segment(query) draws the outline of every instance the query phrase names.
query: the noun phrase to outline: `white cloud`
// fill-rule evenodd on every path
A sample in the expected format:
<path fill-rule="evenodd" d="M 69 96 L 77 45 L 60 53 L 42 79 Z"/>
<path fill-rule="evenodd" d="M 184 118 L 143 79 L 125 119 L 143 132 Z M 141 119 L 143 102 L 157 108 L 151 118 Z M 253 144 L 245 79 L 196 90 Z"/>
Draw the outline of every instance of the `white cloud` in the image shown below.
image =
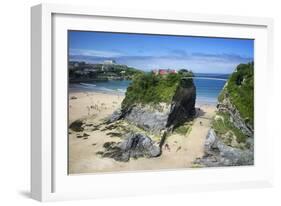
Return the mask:
<path fill-rule="evenodd" d="M 92 56 L 99 57 L 112 58 L 121 56 L 122 54 L 117 52 L 109 51 L 92 50 L 82 49 L 70 49 L 69 52 L 70 55 L 75 56 L 77 55 L 82 56 Z"/>

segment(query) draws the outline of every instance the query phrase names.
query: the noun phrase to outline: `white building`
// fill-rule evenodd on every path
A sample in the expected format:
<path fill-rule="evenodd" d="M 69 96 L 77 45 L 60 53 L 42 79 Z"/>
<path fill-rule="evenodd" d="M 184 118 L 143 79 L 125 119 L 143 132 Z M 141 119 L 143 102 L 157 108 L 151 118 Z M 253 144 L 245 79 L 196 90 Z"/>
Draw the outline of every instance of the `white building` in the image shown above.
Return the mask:
<path fill-rule="evenodd" d="M 106 60 L 105 59 L 104 64 L 115 64 L 117 62 L 114 60 Z"/>

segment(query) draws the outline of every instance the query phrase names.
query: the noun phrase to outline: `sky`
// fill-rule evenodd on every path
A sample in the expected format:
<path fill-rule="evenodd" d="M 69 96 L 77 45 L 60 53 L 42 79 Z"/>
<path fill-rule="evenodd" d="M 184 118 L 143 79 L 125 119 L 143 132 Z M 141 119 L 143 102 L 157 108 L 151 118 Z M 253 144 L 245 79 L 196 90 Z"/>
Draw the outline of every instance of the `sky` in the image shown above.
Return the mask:
<path fill-rule="evenodd" d="M 236 66 L 241 63 L 247 63 L 254 60 L 254 40 L 244 39 L 218 38 L 204 37 L 182 36 L 155 35 L 141 34 L 110 33 L 106 32 L 80 31 L 69 31 L 68 36 L 69 48 L 69 59 L 72 61 L 84 61 L 90 63 L 101 63 L 105 60 L 114 60 L 119 64 L 124 64 L 146 71 L 162 68 L 167 69 L 186 69 L 191 70 L 196 73 L 229 73 L 233 72 Z"/>

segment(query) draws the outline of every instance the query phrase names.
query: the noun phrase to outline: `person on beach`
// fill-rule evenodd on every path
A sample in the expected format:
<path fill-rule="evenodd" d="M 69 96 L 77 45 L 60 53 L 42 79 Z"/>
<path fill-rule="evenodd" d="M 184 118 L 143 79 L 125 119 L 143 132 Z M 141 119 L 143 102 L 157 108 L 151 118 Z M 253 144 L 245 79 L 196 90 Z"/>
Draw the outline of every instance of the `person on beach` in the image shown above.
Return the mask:
<path fill-rule="evenodd" d="M 170 152 L 170 148 L 168 144 L 166 143 L 164 147 L 164 148 Z"/>

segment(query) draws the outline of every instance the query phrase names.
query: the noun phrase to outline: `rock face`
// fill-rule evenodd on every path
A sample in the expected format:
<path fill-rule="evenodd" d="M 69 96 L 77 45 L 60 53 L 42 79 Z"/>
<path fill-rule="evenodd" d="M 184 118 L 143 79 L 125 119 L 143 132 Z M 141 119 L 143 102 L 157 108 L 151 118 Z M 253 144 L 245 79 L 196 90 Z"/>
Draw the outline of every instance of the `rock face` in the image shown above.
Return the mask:
<path fill-rule="evenodd" d="M 190 79 L 182 79 L 181 81 L 181 85 L 177 90 L 174 96 L 171 104 L 171 108 L 168 119 L 166 127 L 174 126 L 189 118 L 194 116 L 196 112 L 195 111 L 196 92 L 196 88 L 192 80 L 191 82 Z"/>
<path fill-rule="evenodd" d="M 130 107 L 127 107 L 119 117 L 125 118 L 128 121 L 145 130 L 155 134 L 161 134 L 163 130 L 172 129 L 176 125 L 192 117 L 195 113 L 196 89 L 192 79 L 181 79 L 180 83 L 176 90 L 173 94 L 172 101 L 164 103 L 165 102 L 160 102 L 157 104 L 138 104 L 130 105 Z M 113 117 L 110 119 L 118 119 Z"/>
<path fill-rule="evenodd" d="M 237 108 L 232 104 L 230 100 L 227 96 L 227 94 L 225 94 L 225 96 L 222 101 L 218 103 L 217 107 L 219 112 L 224 112 L 229 114 L 232 122 L 236 128 L 240 129 L 242 133 L 250 137 L 252 137 L 254 133 L 254 131 L 253 126 L 249 123 L 245 121 L 246 120 L 242 118 Z"/>
<path fill-rule="evenodd" d="M 234 166 L 249 165 L 253 165 L 254 163 L 254 158 L 253 148 L 249 149 L 244 149 L 244 150 L 228 146 L 228 145 L 224 144 L 222 140 L 217 136 L 213 129 L 210 129 L 207 136 L 204 147 L 204 153 L 205 151 L 204 157 L 196 160 L 195 163 L 200 164 L 202 164 L 208 167 L 225 166 Z"/>
<path fill-rule="evenodd" d="M 102 156 L 112 158 L 118 161 L 126 162 L 130 160 L 130 158 L 134 158 L 145 157 L 150 158 L 159 156 L 161 153 L 160 147 L 147 136 L 143 134 L 137 133 L 133 134 L 133 133 L 128 135 L 128 136 L 123 142 L 117 143 L 112 142 L 112 143 L 109 142 L 104 144 L 105 151 L 101 153 Z"/>
<path fill-rule="evenodd" d="M 155 134 L 161 133 L 162 130 L 166 129 L 167 123 L 169 116 L 171 108 L 169 105 L 165 105 L 163 109 L 160 109 L 154 108 L 149 105 L 144 106 L 140 105 L 135 105 L 137 106 L 132 107 L 130 111 L 124 115 L 124 118 L 128 121 L 145 130 Z"/>

